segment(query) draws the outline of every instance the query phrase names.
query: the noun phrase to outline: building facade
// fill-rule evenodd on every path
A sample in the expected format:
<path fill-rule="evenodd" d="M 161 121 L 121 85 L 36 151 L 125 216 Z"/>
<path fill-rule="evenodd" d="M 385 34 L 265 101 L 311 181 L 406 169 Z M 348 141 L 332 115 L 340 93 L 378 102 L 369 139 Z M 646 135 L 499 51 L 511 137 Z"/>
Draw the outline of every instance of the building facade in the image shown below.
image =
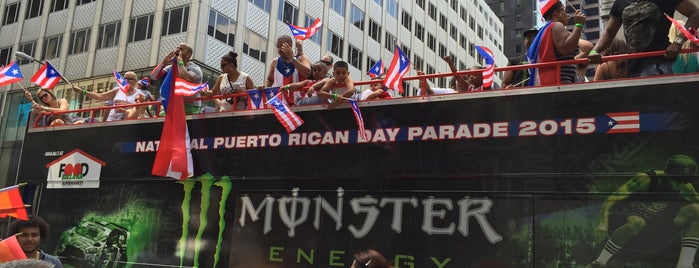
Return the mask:
<path fill-rule="evenodd" d="M 503 24 L 507 26 L 503 33 L 503 38 L 504 42 L 503 47 L 503 51 L 508 58 L 517 56 L 525 52 L 526 48 L 522 47 L 522 34 L 536 25 L 536 18 L 535 13 L 536 5 L 534 1 L 530 0 L 486 0 L 486 2 Z"/>

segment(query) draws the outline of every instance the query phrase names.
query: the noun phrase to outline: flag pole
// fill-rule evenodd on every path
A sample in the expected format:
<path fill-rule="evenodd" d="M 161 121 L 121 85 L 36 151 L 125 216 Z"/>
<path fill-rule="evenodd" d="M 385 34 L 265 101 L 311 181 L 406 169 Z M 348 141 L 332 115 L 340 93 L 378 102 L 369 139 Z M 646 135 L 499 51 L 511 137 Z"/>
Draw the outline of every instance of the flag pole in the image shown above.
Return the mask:
<path fill-rule="evenodd" d="M 29 55 L 19 51 L 15 53 L 16 56 L 21 58 L 39 63 L 43 65 L 45 62 L 40 61 Z M 56 69 L 56 71 L 62 79 L 64 81 L 72 88 L 73 86 L 73 84 L 64 76 Z"/>

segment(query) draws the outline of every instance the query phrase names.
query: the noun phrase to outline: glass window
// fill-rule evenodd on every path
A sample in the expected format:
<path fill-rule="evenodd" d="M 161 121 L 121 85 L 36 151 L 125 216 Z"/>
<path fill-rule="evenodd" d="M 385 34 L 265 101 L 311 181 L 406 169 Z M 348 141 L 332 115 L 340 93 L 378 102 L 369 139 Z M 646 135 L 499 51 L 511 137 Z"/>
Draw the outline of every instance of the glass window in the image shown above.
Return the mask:
<path fill-rule="evenodd" d="M 284 0 L 279 0 L 278 20 L 282 21 L 287 24 L 291 24 L 298 25 L 298 22 L 299 10 L 294 6 L 290 3 Z"/>
<path fill-rule="evenodd" d="M 41 16 L 43 8 L 43 0 L 28 0 L 27 5 L 27 7 L 25 15 L 25 19 L 33 18 L 36 17 Z"/>
<path fill-rule="evenodd" d="M 385 38 L 386 42 L 385 43 L 385 47 L 387 50 L 392 51 L 394 50 L 396 44 L 396 40 L 394 36 L 387 32 L 386 31 Z"/>
<path fill-rule="evenodd" d="M 585 26 L 587 29 L 594 28 L 598 28 L 600 24 L 599 21 L 600 20 L 594 19 L 590 20 L 588 20 L 585 22 Z"/>
<path fill-rule="evenodd" d="M 404 27 L 410 31 L 412 31 L 412 16 L 404 10 L 402 10 L 401 15 L 401 20 L 403 27 Z"/>
<path fill-rule="evenodd" d="M 427 44 L 429 48 L 433 51 L 435 51 L 436 47 L 436 40 L 434 36 L 430 33 L 428 33 L 427 36 Z"/>
<path fill-rule="evenodd" d="M 383 0 L 373 0 L 374 2 L 378 4 L 382 9 L 383 7 Z"/>
<path fill-rule="evenodd" d="M 363 25 L 364 21 L 364 17 L 365 15 L 363 11 L 353 4 L 351 6 L 350 19 L 350 23 L 351 23 L 358 28 L 363 31 L 364 29 Z"/>
<path fill-rule="evenodd" d="M 424 9 L 425 7 L 425 0 L 416 0 L 416 3 L 420 8 Z"/>
<path fill-rule="evenodd" d="M 462 6 L 460 8 L 460 17 L 462 21 L 467 22 L 468 20 L 468 14 L 466 9 Z"/>
<path fill-rule="evenodd" d="M 317 44 L 319 44 L 320 45 L 323 39 L 322 38 L 322 28 L 323 27 L 319 28 L 315 34 L 308 39 L 311 40 Z M 305 25 L 308 26 L 312 25 L 315 20 L 316 19 L 307 15 L 305 18 Z"/>
<path fill-rule="evenodd" d="M 46 59 L 51 59 L 59 57 L 60 49 L 63 35 L 57 35 L 59 36 L 48 37 L 44 39 L 43 50 L 43 58 Z"/>
<path fill-rule="evenodd" d="M 3 23 L 2 25 L 6 25 L 14 23 L 18 21 L 19 17 L 18 18 L 19 12 L 19 7 L 20 3 L 18 2 L 16 3 L 7 5 L 4 10 Z"/>
<path fill-rule="evenodd" d="M 369 19 L 369 36 L 376 41 L 380 43 L 381 41 L 381 33 L 382 29 L 380 25 L 376 22 L 371 19 Z"/>
<path fill-rule="evenodd" d="M 345 14 L 346 0 L 330 0 L 330 4 L 331 8 L 339 14 L 343 16 L 345 16 Z"/>
<path fill-rule="evenodd" d="M 152 38 L 153 20 L 154 14 L 147 15 L 133 18 L 130 19 L 129 32 L 129 42 L 134 42 L 138 41 L 145 40 Z"/>
<path fill-rule="evenodd" d="M 448 31 L 447 24 L 447 19 L 444 14 L 440 13 L 439 25 L 443 30 Z"/>
<path fill-rule="evenodd" d="M 35 55 L 36 43 L 34 40 L 33 42 L 29 42 L 21 44 L 19 44 L 18 49 L 18 51 L 22 52 L 28 55 L 34 57 Z M 23 59 L 18 59 L 18 64 L 22 65 L 23 64 L 33 63 L 32 62 L 34 61 L 24 59 L 22 58 Z"/>
<path fill-rule="evenodd" d="M 99 26 L 98 40 L 97 49 L 110 47 L 117 46 L 119 42 L 119 38 L 121 27 L 121 22 L 117 22 L 113 23 L 107 24 Z"/>
<path fill-rule="evenodd" d="M 479 38 L 483 39 L 483 28 L 479 25 L 478 24 L 477 30 L 477 34 Z"/>
<path fill-rule="evenodd" d="M 387 0 L 387 5 L 386 10 L 387 8 L 387 13 L 393 17 L 396 18 L 398 14 L 398 5 L 396 1 L 394 0 Z"/>
<path fill-rule="evenodd" d="M 235 43 L 235 25 L 232 20 L 221 14 L 210 8 L 208 26 L 207 31 L 207 35 L 214 37 L 216 39 L 233 47 Z"/>
<path fill-rule="evenodd" d="M 165 11 L 163 15 L 163 23 L 161 31 L 161 36 L 169 35 L 187 31 L 188 26 L 189 6 L 185 6 L 183 7 L 177 8 Z"/>
<path fill-rule="evenodd" d="M 459 44 L 463 49 L 467 49 L 468 47 L 468 43 L 466 38 L 462 33 L 459 37 Z"/>
<path fill-rule="evenodd" d="M 359 69 L 361 69 L 363 57 L 364 57 L 362 52 L 358 49 L 350 45 L 349 48 L 349 53 L 348 57 L 349 59 L 349 63 L 353 66 Z"/>
<path fill-rule="evenodd" d="M 473 16 L 469 16 L 469 26 L 471 29 L 471 30 L 475 31 L 475 18 L 474 20 Z"/>
<path fill-rule="evenodd" d="M 267 54 L 266 49 L 268 41 L 267 39 L 255 33 L 251 29 L 247 29 L 244 32 L 243 48 L 243 52 L 253 58 L 262 62 L 266 62 L 266 58 Z"/>
<path fill-rule="evenodd" d="M 69 0 L 53 0 L 53 4 L 51 6 L 50 12 L 60 11 L 61 10 L 66 9 L 68 8 Z"/>
<path fill-rule="evenodd" d="M 247 1 L 254 4 L 252 5 L 254 5 L 269 13 L 270 12 L 271 4 L 271 0 L 249 0 Z"/>
<path fill-rule="evenodd" d="M 450 6 L 453 11 L 458 12 L 458 1 L 456 0 L 451 0 L 450 2 Z"/>
<path fill-rule="evenodd" d="M 327 43 L 327 47 L 329 48 L 330 52 L 340 57 L 343 57 L 343 50 L 344 40 L 339 36 L 332 32 L 329 32 Z"/>
<path fill-rule="evenodd" d="M 77 54 L 80 53 L 87 52 L 89 44 L 89 40 L 91 31 L 88 27 L 88 29 L 79 30 L 71 33 L 69 55 Z"/>
<path fill-rule="evenodd" d="M 404 55 L 409 59 L 411 56 L 411 51 L 409 47 L 404 44 L 401 44 L 401 49 Z"/>
<path fill-rule="evenodd" d="M 420 70 L 420 72 L 423 68 L 424 62 L 422 58 L 416 54 L 417 55 L 414 55 L 413 63 L 415 70 Z"/>
<path fill-rule="evenodd" d="M 76 5 L 88 4 L 89 3 L 97 1 L 95 0 L 77 0 Z"/>
<path fill-rule="evenodd" d="M 439 45 L 439 56 L 442 57 L 446 56 L 447 54 L 447 50 L 445 45 L 440 42 Z"/>
<path fill-rule="evenodd" d="M 456 26 L 454 24 L 450 24 L 450 35 L 456 42 L 458 33 Z"/>
<path fill-rule="evenodd" d="M 424 27 L 416 21 L 415 24 L 415 29 L 414 34 L 419 40 L 424 41 Z"/>
<path fill-rule="evenodd" d="M 429 2 L 428 11 L 428 15 L 434 20 L 438 19 L 437 18 L 437 10 L 436 6 Z"/>
<path fill-rule="evenodd" d="M 426 64 L 426 74 L 434 74 L 435 72 L 435 68 L 429 64 Z M 434 78 L 430 78 L 432 79 L 427 79 L 429 80 L 433 82 L 434 82 Z"/>
<path fill-rule="evenodd" d="M 12 58 L 12 47 L 6 47 L 8 48 L 4 48 L 0 49 L 0 65 L 4 65 L 2 66 L 9 64 L 9 63 Z"/>
<path fill-rule="evenodd" d="M 371 57 L 367 57 L 367 61 L 366 70 L 370 70 L 374 65 L 375 63 L 376 65 L 377 60 L 372 59 Z"/>

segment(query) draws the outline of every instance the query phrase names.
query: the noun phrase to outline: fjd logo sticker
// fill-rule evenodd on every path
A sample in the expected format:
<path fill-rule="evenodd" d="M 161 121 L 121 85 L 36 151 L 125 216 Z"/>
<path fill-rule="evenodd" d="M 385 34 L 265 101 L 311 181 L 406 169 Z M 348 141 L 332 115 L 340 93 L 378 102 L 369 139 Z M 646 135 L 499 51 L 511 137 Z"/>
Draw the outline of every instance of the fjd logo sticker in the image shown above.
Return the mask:
<path fill-rule="evenodd" d="M 48 183 L 47 188 L 99 188 L 99 181 L 101 172 L 101 168 L 105 163 L 79 149 L 76 149 L 47 164 L 48 171 L 47 180 Z"/>

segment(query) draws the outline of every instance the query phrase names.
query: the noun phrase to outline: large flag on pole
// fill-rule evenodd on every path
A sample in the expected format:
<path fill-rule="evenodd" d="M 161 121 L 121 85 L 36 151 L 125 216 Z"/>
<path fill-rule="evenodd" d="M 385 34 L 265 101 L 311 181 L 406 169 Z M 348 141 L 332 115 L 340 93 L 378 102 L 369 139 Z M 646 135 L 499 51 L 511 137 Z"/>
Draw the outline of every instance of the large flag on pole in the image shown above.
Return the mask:
<path fill-rule="evenodd" d="M 16 260 L 27 259 L 27 257 L 21 247 L 15 235 L 12 236 L 0 241 L 0 263 Z"/>
<path fill-rule="evenodd" d="M 489 48 L 482 46 L 475 46 L 476 49 L 484 59 L 486 64 L 485 69 L 482 74 L 482 83 L 483 89 L 487 89 L 491 87 L 493 83 L 494 77 L 493 78 L 494 72 L 494 57 L 493 53 Z"/>
<path fill-rule="evenodd" d="M 155 158 L 152 170 L 152 174 L 158 176 L 169 177 L 181 180 L 193 176 L 193 160 L 192 160 L 190 139 L 186 122 L 186 116 L 184 110 L 184 101 L 182 96 L 174 93 L 175 89 L 175 82 L 178 77 L 178 68 L 170 68 L 161 86 L 161 92 L 168 92 L 169 96 L 165 119 L 157 152 Z"/>
<path fill-rule="evenodd" d="M 390 89 L 398 90 L 399 94 L 403 94 L 404 90 L 403 91 L 402 80 L 403 76 L 408 72 L 410 66 L 410 62 L 408 58 L 404 55 L 401 49 L 396 45 L 394 51 L 394 55 L 391 64 L 386 73 L 386 77 L 384 81 L 384 85 Z"/>
<path fill-rule="evenodd" d="M 311 26 L 306 28 L 297 26 L 292 24 L 288 24 L 292 34 L 296 39 L 303 40 L 307 39 L 311 37 L 319 30 L 322 25 L 322 24 L 319 18 L 316 18 L 314 22 L 313 22 Z"/>
<path fill-rule="evenodd" d="M 695 33 L 691 33 L 688 29 L 687 30 L 683 24 L 669 16 L 668 14 L 664 13 L 665 17 L 674 24 L 677 29 L 685 36 L 685 38 L 696 45 L 699 45 L 699 39 L 696 35 L 696 31 Z"/>
<path fill-rule="evenodd" d="M 4 218 L 8 216 L 23 220 L 27 220 L 28 218 L 27 212 L 19 191 L 19 185 L 12 186 L 0 189 L 0 218 Z"/>
<path fill-rule="evenodd" d="M 115 71 L 117 70 L 113 70 L 113 74 L 117 85 L 121 91 L 125 93 L 128 92 L 130 85 L 126 79 L 117 72 Z"/>
<path fill-rule="evenodd" d="M 291 110 L 289 108 L 283 101 L 278 98 L 279 94 L 275 95 L 267 103 L 273 106 L 273 111 L 275 116 L 282 125 L 287 131 L 289 133 L 293 132 L 293 131 L 304 123 L 302 119 Z"/>
<path fill-rule="evenodd" d="M 17 63 L 13 62 L 1 68 L 0 69 L 0 86 L 4 86 L 8 84 L 14 83 L 22 80 L 24 78 L 23 77 Z"/>
<path fill-rule="evenodd" d="M 52 89 L 61 79 L 61 74 L 49 63 L 51 62 L 46 61 L 33 76 L 30 81 L 40 87 L 48 89 Z"/>
<path fill-rule="evenodd" d="M 530 64 L 556 61 L 555 53 L 553 43 L 553 39 L 551 31 L 553 22 L 549 22 L 543 26 L 533 40 L 527 53 L 527 59 Z M 529 69 L 530 73 L 529 86 L 554 85 L 558 79 L 556 76 L 556 66 L 551 67 L 535 68 Z"/>

